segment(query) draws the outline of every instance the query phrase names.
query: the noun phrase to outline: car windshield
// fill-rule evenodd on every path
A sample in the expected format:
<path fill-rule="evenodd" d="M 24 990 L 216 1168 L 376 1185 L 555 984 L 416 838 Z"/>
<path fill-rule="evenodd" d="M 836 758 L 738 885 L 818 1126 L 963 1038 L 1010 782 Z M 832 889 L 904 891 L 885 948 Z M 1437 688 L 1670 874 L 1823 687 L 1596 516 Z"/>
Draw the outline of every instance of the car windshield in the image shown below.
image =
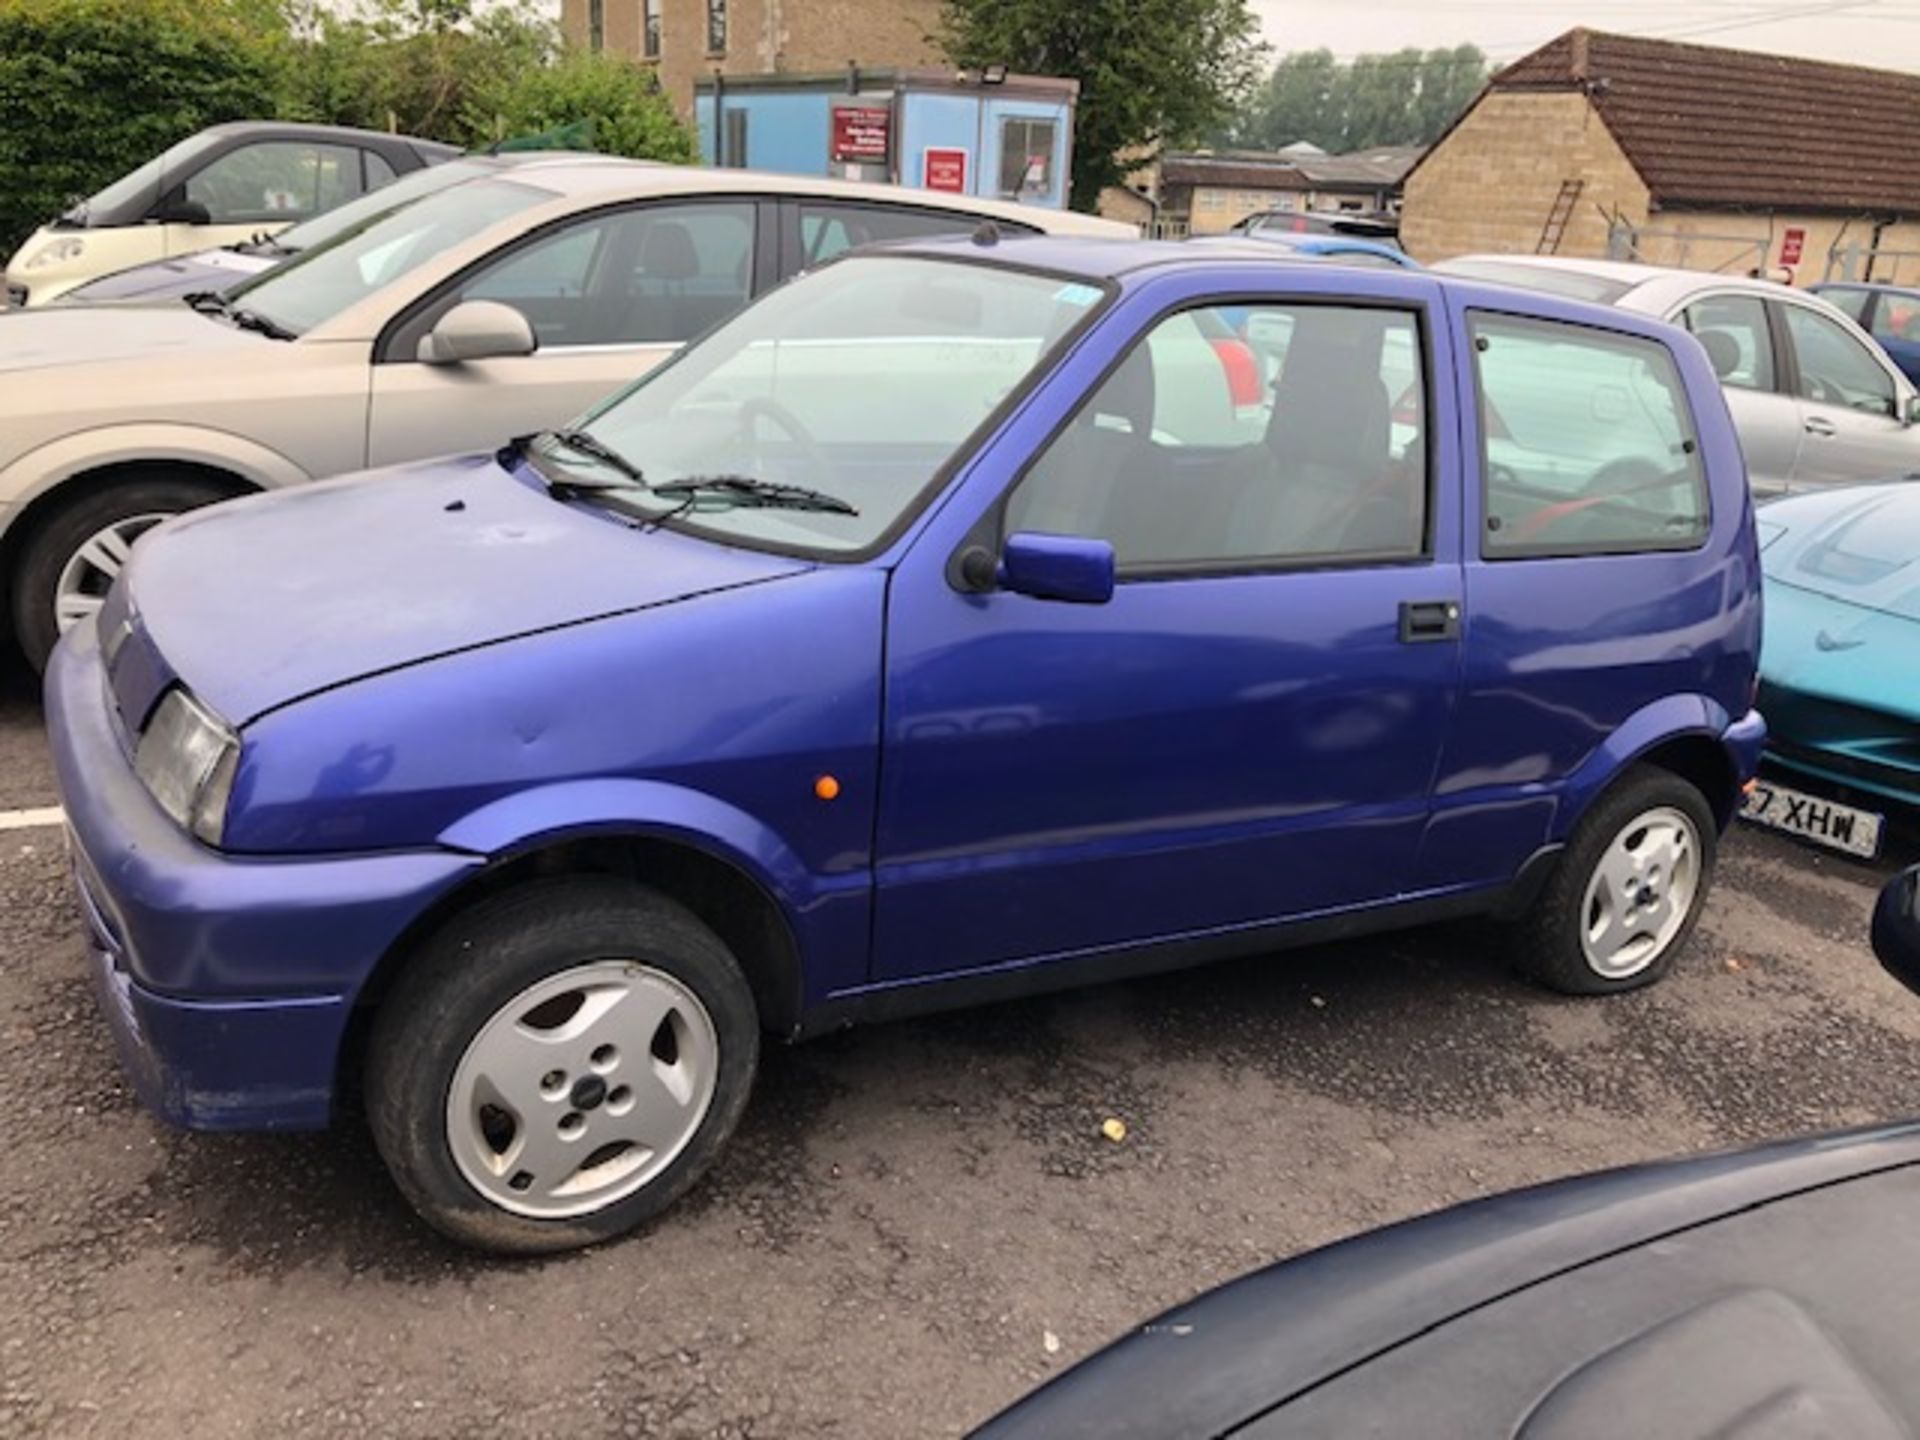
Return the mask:
<path fill-rule="evenodd" d="M 281 232 L 273 241 L 278 248 L 297 253 L 317 248 L 419 200 L 481 176 L 495 173 L 494 168 L 477 160 L 456 160 L 422 169 Z"/>
<path fill-rule="evenodd" d="M 1108 292 L 1099 285 L 988 264 L 869 254 L 838 261 L 776 291 L 586 418 L 579 429 L 641 470 L 652 492 L 631 485 L 604 498 L 634 513 L 765 548 L 853 554 L 875 545 L 917 505 L 941 471 L 996 408 L 1050 360 L 1065 337 L 1103 304 Z M 535 452 L 549 478 L 619 483 L 618 476 L 575 444 L 546 443 Z M 841 503 L 831 510 L 767 504 L 769 486 L 801 487 Z"/>
<path fill-rule="evenodd" d="M 1483 261 L 1462 260 L 1444 262 L 1435 268 L 1451 275 L 1490 282 L 1562 297 L 1602 304 L 1612 304 L 1636 287 L 1632 284 L 1584 271 Z"/>
<path fill-rule="evenodd" d="M 551 191 L 503 180 L 476 180 L 428 197 L 402 209 L 368 218 L 363 224 L 229 291 L 229 296 L 248 311 L 295 335 L 331 318 L 443 252 L 509 216 L 553 199 Z"/>
<path fill-rule="evenodd" d="M 180 141 L 161 154 L 72 207 L 62 218 L 66 223 L 83 226 L 129 205 L 138 204 L 143 211 L 160 195 L 163 178 L 184 168 L 198 155 L 216 141 L 217 137 L 204 132 Z"/>

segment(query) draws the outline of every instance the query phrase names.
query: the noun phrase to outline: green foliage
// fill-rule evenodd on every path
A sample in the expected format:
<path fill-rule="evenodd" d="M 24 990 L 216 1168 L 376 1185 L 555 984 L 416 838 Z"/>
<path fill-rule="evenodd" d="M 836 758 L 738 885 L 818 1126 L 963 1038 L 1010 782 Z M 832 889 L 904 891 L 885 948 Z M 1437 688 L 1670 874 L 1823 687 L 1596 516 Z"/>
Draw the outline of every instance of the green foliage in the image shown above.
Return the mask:
<path fill-rule="evenodd" d="M 660 89 L 651 70 L 612 54 L 569 51 L 551 64 L 527 67 L 498 77 L 497 84 L 482 89 L 465 116 L 474 145 L 582 125 L 590 127 L 592 148 L 607 153 L 687 163 L 696 159 L 694 137 Z"/>
<path fill-rule="evenodd" d="M 943 42 L 952 61 L 963 66 L 1006 65 L 1011 71 L 1078 79 L 1081 87 L 1076 123 L 1072 204 L 1091 209 L 1101 191 L 1167 147 L 1191 143 L 1224 124 L 1253 82 L 1263 49 L 1256 40 L 1257 22 L 1245 0 L 943 0 Z"/>
<path fill-rule="evenodd" d="M 1486 56 L 1472 44 L 1424 52 L 1411 48 L 1388 54 L 1364 55 L 1343 66 L 1328 50 L 1293 52 L 1282 57 L 1221 139 L 1232 145 L 1273 150 L 1303 140 L 1335 153 L 1392 145 L 1432 143 L 1476 96 L 1490 74 Z"/>
<path fill-rule="evenodd" d="M 0 261 L 36 226 L 203 127 L 228 120 L 281 118 L 389 130 L 477 149 L 511 137 L 589 121 L 596 150 L 679 162 L 694 159 L 694 141 L 647 70 L 617 58 L 563 52 L 556 25 L 537 0 L 103 0 L 0 0 Z"/>
<path fill-rule="evenodd" d="M 33 228 L 199 129 L 223 121 L 258 115 L 273 92 L 278 66 L 259 26 L 259 5 L 218 0 L 0 0 L 0 256 L 10 252 Z"/>

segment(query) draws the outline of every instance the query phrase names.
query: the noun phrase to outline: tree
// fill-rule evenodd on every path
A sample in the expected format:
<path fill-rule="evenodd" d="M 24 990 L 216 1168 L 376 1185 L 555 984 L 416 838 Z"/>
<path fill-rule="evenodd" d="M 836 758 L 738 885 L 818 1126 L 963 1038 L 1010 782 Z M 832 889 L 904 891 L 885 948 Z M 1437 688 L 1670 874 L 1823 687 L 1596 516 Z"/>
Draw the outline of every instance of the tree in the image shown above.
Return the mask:
<path fill-rule="evenodd" d="M 1076 208 L 1092 209 L 1100 192 L 1168 146 L 1192 143 L 1224 123 L 1251 85 L 1264 48 L 1256 41 L 1257 21 L 1244 0 L 943 0 L 941 41 L 951 61 L 966 68 L 1004 65 L 1011 71 L 1074 78 L 1080 82 L 1071 202 Z"/>
<path fill-rule="evenodd" d="M 1342 66 L 1327 49 L 1284 54 L 1233 121 L 1218 137 L 1225 144 L 1272 150 L 1304 139 L 1334 153 L 1391 145 L 1432 143 L 1465 108 L 1485 83 L 1490 71 L 1486 57 L 1476 46 L 1466 45 L 1423 52 L 1414 47 L 1387 54 L 1362 55 Z"/>
<path fill-rule="evenodd" d="M 499 78 L 498 84 L 481 92 L 465 120 L 476 145 L 512 137 L 562 131 L 578 125 L 586 130 L 592 148 L 606 153 L 688 163 L 695 159 L 693 136 L 662 92 L 651 69 L 612 54 L 571 51 L 550 65 L 531 67 Z"/>

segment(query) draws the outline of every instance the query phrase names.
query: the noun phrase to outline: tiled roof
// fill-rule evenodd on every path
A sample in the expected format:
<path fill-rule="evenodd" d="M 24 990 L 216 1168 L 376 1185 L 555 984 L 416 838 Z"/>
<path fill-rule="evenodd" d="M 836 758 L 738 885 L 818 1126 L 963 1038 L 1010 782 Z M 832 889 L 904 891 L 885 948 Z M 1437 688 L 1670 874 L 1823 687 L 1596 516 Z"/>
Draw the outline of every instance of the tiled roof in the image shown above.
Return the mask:
<path fill-rule="evenodd" d="M 1920 130 L 1920 75 L 1575 29 L 1507 67 L 1490 81 L 1490 91 L 1584 90 L 1659 205 L 1793 209 L 1853 213 L 1920 214 L 1920 168 L 1910 154 L 1910 137 Z"/>
<path fill-rule="evenodd" d="M 1268 155 L 1227 152 L 1218 154 L 1168 154 L 1160 166 L 1162 185 L 1198 185 L 1277 190 L 1303 190 L 1308 188 L 1306 180 L 1294 163 Z"/>

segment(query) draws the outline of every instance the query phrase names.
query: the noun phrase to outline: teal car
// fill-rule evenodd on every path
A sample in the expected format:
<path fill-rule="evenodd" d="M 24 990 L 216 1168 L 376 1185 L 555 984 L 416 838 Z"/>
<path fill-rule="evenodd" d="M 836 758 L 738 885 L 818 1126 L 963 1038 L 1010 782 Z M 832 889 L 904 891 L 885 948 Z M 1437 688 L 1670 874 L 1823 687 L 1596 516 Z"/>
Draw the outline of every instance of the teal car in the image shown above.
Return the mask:
<path fill-rule="evenodd" d="M 1877 851 L 1881 811 L 1890 806 L 1920 810 L 1920 483 L 1888 482 L 1807 493 L 1763 506 L 1758 515 L 1764 577 L 1765 626 L 1759 707 L 1769 720 L 1771 773 L 1816 781 L 1817 798 L 1764 782 L 1747 805 L 1751 817 L 1864 856 Z M 1834 787 L 1844 787 L 1873 809 L 1834 804 Z"/>

